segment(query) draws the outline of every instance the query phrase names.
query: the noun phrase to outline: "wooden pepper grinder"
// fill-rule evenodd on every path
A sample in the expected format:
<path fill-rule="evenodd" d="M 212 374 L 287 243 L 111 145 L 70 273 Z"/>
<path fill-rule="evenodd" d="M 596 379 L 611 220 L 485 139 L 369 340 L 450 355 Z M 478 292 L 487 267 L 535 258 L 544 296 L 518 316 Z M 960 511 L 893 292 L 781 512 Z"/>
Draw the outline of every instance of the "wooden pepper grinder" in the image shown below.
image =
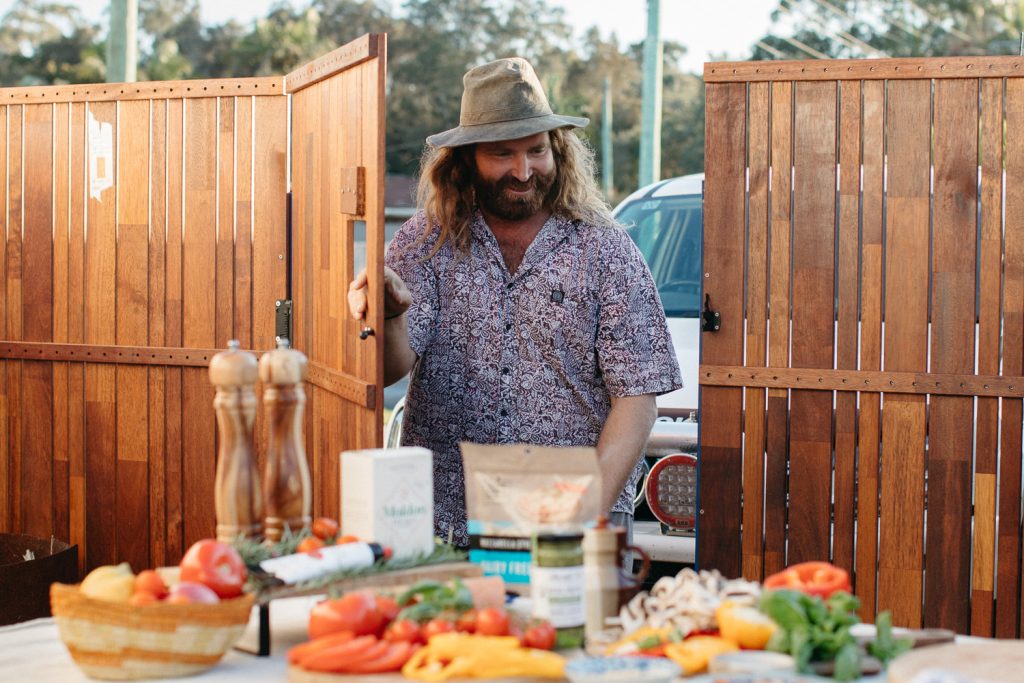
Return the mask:
<path fill-rule="evenodd" d="M 257 408 L 257 400 L 254 388 L 257 377 L 257 361 L 254 354 L 240 350 L 239 340 L 230 340 L 228 350 L 217 353 L 211 360 L 209 368 L 210 381 L 217 387 L 214 403 L 219 429 L 219 449 L 215 485 L 215 507 L 217 523 L 217 540 L 231 542 L 239 536 L 255 537 L 260 535 L 263 514 L 261 494 L 254 456 L 253 424 Z"/>
<path fill-rule="evenodd" d="M 303 385 L 307 370 L 307 359 L 301 352 L 291 349 L 287 339 L 280 339 L 277 349 L 262 355 L 259 364 L 259 375 L 264 384 L 264 401 L 269 432 L 264 481 L 264 496 L 266 503 L 264 534 L 268 542 L 280 541 L 285 525 L 295 532 L 310 523 L 311 505 L 311 488 L 301 429 L 305 397 Z"/>

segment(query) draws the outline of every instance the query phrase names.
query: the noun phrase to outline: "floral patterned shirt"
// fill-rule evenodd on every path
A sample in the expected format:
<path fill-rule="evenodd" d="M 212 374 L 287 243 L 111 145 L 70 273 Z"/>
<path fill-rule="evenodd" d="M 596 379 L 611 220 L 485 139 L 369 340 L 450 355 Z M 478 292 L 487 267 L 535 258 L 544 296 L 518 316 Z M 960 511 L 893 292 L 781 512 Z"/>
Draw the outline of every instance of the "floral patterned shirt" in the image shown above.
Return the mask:
<path fill-rule="evenodd" d="M 468 255 L 448 243 L 428 258 L 438 230 L 420 240 L 426 221 L 421 211 L 401 227 L 388 248 L 385 263 L 403 279 L 413 298 L 406 316 L 411 347 L 418 355 L 407 392 L 402 437 L 403 445 L 428 447 L 434 454 L 435 532 L 467 546 L 465 490 L 459 443 L 526 443 L 553 446 L 595 446 L 610 408 L 610 397 L 665 393 L 683 386 L 658 292 L 643 257 L 623 229 L 596 227 L 552 215 L 534 238 L 515 274 L 507 270 L 497 240 L 478 211 L 472 225 Z M 633 512 L 632 494 L 642 472 L 639 462 L 612 510 Z"/>

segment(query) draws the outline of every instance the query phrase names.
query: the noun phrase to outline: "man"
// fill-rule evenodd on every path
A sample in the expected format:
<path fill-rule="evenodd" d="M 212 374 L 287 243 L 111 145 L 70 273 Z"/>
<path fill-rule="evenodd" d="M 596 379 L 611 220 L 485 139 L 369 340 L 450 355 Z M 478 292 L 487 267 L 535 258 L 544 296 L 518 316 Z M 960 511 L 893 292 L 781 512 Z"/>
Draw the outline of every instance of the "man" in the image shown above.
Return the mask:
<path fill-rule="evenodd" d="M 459 443 L 525 443 L 554 446 L 596 446 L 603 473 L 602 503 L 614 522 L 632 529 L 632 494 L 640 475 L 639 459 L 656 415 L 655 395 L 681 387 L 681 379 L 656 287 L 638 250 L 611 216 L 595 185 L 593 153 L 570 129 L 588 124 L 588 119 L 553 114 L 539 80 L 527 60 L 511 57 L 476 67 L 465 74 L 460 126 L 428 138 L 419 184 L 420 212 L 399 229 L 387 252 L 385 274 L 385 383 L 390 384 L 412 371 L 403 422 L 402 444 L 427 447 L 435 453 L 435 531 L 467 547 L 465 492 Z M 366 311 L 365 271 L 350 284 L 350 313 L 360 319 Z"/>

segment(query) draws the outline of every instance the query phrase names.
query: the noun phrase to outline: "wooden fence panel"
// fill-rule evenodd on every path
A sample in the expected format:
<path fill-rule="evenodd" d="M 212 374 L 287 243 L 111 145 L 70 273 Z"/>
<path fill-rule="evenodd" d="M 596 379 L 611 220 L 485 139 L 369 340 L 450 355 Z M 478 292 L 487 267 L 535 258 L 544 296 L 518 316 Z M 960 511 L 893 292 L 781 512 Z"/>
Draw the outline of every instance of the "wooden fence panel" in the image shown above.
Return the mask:
<path fill-rule="evenodd" d="M 292 97 L 292 162 L 293 213 L 292 232 L 294 324 L 294 345 L 305 352 L 310 359 L 306 411 L 306 446 L 314 488 L 314 514 L 340 515 L 341 451 L 383 444 L 382 402 L 383 371 L 381 331 L 383 327 L 383 108 L 386 43 L 383 35 L 363 37 L 287 75 L 286 88 Z M 359 336 L 364 324 L 347 316 L 346 293 L 355 267 L 367 266 L 371 296 L 366 323 L 375 333 L 364 339 Z M 332 118 L 346 122 L 341 126 L 331 124 Z"/>
<path fill-rule="evenodd" d="M 1015 133 L 1024 123 L 1024 87 L 1015 57 L 707 64 L 705 71 L 707 98 L 705 230 L 705 291 L 723 316 L 723 332 L 702 335 L 699 564 L 754 578 L 801 560 L 829 560 L 852 570 L 862 618 L 871 622 L 878 610 L 891 609 L 898 625 L 943 627 L 976 634 L 1019 638 L 1024 600 L 1021 589 L 1022 386 L 1024 379 L 1024 144 Z M 746 353 L 724 332 L 733 295 L 746 302 Z M 766 153 L 771 171 L 767 241 L 761 240 L 762 171 Z M 765 372 L 760 345 L 762 291 L 769 301 Z M 736 523 L 736 476 L 743 476 L 742 529 Z M 764 441 L 757 430 L 761 391 L 767 390 Z M 762 133 L 764 88 L 770 90 L 768 139 Z M 742 206 L 747 206 L 745 243 L 736 242 Z M 742 471 L 725 465 L 744 461 Z"/>
<path fill-rule="evenodd" d="M 189 357 L 190 348 L 206 355 L 235 335 L 269 349 L 273 338 L 275 299 L 287 296 L 286 169 L 287 105 L 282 78 L 127 86 L 115 98 L 94 87 L 15 89 L 29 104 L 18 104 L 10 89 L 0 89 L 0 295 L 0 431 L 1 529 L 44 536 L 54 533 L 80 546 L 80 569 L 126 560 L 135 568 L 176 563 L 189 542 L 214 534 L 212 494 L 217 449 L 211 388 L 204 365 Z M 146 347 L 179 348 L 183 352 L 158 366 L 138 358 Z M 253 286 L 254 272 L 265 278 L 259 288 Z"/>

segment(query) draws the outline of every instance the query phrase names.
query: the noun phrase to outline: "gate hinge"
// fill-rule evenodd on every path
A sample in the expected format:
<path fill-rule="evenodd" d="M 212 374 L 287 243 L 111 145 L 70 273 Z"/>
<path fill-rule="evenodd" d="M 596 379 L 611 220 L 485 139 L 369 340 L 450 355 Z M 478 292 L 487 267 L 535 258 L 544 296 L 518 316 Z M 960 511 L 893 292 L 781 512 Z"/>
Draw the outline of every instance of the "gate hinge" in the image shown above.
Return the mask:
<path fill-rule="evenodd" d="M 721 324 L 721 316 L 719 312 L 711 310 L 710 305 L 710 295 L 706 293 L 705 298 L 704 309 L 702 315 L 702 331 L 709 332 L 716 332 L 720 330 Z"/>
<path fill-rule="evenodd" d="M 277 340 L 286 339 L 292 342 L 292 300 L 288 299 L 276 300 L 275 327 L 275 335 Z"/>

